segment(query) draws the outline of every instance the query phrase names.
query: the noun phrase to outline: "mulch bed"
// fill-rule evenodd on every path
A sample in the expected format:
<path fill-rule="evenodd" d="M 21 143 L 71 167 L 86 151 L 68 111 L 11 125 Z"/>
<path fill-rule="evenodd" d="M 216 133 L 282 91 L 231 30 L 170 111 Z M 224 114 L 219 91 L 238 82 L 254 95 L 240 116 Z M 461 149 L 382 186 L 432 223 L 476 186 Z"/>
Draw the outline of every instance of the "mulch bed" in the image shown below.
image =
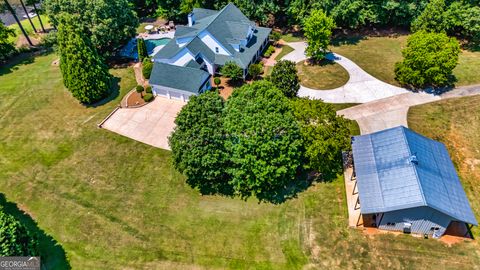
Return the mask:
<path fill-rule="evenodd" d="M 146 103 L 143 99 L 141 95 L 135 91 L 128 96 L 128 97 L 126 101 L 127 102 L 127 106 L 130 107 L 134 106 L 138 106 L 142 105 Z M 145 94 L 144 92 L 143 94 Z"/>

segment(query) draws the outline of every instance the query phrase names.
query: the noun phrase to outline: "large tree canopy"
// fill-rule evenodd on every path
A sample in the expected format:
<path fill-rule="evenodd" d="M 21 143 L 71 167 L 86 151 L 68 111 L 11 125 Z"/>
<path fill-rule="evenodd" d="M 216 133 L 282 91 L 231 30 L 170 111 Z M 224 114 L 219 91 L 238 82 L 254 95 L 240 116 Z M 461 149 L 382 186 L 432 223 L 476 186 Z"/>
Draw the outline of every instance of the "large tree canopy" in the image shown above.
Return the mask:
<path fill-rule="evenodd" d="M 232 194 L 231 187 L 228 183 L 229 178 L 226 173 L 228 166 L 228 157 L 226 153 L 224 144 L 225 136 L 225 132 L 223 126 L 223 118 L 224 100 L 215 92 L 207 92 L 198 96 L 192 96 L 187 104 L 182 109 L 175 120 L 176 127 L 169 140 L 169 144 L 172 150 L 173 161 L 175 168 L 187 176 L 187 183 L 193 187 L 198 189 L 204 194 L 211 194 L 215 193 L 228 194 Z"/>
<path fill-rule="evenodd" d="M 4 212 L 2 208 L 0 208 L 0 256 L 35 256 L 39 254 L 38 249 L 38 240 L 36 236 L 27 230 L 27 228 L 23 225 L 11 215 Z"/>
<path fill-rule="evenodd" d="M 412 31 L 419 31 L 421 30 L 429 32 L 440 32 L 445 31 L 447 27 L 446 23 L 447 23 L 445 16 L 445 11 L 446 7 L 445 0 L 432 0 L 426 7 L 422 13 L 416 19 L 412 24 Z"/>
<path fill-rule="evenodd" d="M 320 100 L 311 100 L 307 98 L 297 98 L 292 100 L 295 116 L 300 126 L 301 132 L 305 145 L 305 169 L 314 170 L 321 173 L 325 177 L 329 177 L 341 171 L 342 167 L 341 152 L 348 149 L 350 144 L 349 138 L 350 133 L 347 123 L 343 117 L 336 115 L 336 112 L 331 105 L 325 103 Z"/>
<path fill-rule="evenodd" d="M 9 37 L 14 36 L 15 36 L 15 33 L 13 29 L 8 28 L 1 23 L 0 24 L 0 62 L 5 61 L 9 56 L 13 54 L 16 50 L 12 42 L 10 40 L 9 42 Z"/>
<path fill-rule="evenodd" d="M 109 94 L 111 79 L 108 69 L 92 45 L 83 28 L 82 24 L 78 23 L 79 17 L 71 15 L 65 14 L 60 19 L 60 23 L 58 29 L 58 47 L 60 55 L 60 67 L 63 77 L 64 84 L 76 99 L 83 103 L 89 104 L 97 101 L 105 97 Z"/>
<path fill-rule="evenodd" d="M 460 49 L 458 41 L 454 38 L 450 38 L 444 33 L 429 33 L 420 31 L 413 34 L 408 38 L 406 48 L 401 52 L 404 58 L 402 62 L 396 63 L 395 68 L 396 79 L 402 84 L 416 88 L 422 88 L 430 86 L 437 87 L 445 86 L 451 84 L 453 79 L 452 71 L 457 66 Z"/>
<path fill-rule="evenodd" d="M 328 46 L 330 42 L 332 31 L 335 26 L 333 19 L 329 17 L 321 10 L 314 10 L 305 20 L 303 24 L 303 28 L 307 42 L 306 55 L 316 61 L 324 59 L 327 52 Z"/>
<path fill-rule="evenodd" d="M 297 170 L 301 164 L 303 150 L 302 149 L 303 144 L 299 127 L 287 98 L 272 83 L 265 81 L 258 81 L 235 90 L 232 96 L 228 99 L 225 111 L 224 127 L 227 134 L 226 147 L 232 165 L 227 169 L 231 176 L 231 183 L 237 195 L 245 198 L 253 195 L 262 200 L 273 200 L 279 197 L 281 198 L 287 187 L 295 183 Z"/>
<path fill-rule="evenodd" d="M 108 54 L 117 49 L 136 33 L 136 28 L 138 24 L 138 20 L 136 14 L 131 8 L 128 0 L 45 0 L 44 4 L 46 11 L 54 25 L 58 26 L 60 17 L 62 13 L 75 14 L 78 18 L 78 23 L 82 24 L 87 32 L 94 46 L 98 49 L 100 54 Z"/>
<path fill-rule="evenodd" d="M 299 80 L 297 73 L 296 65 L 294 62 L 286 60 L 279 60 L 274 66 L 271 74 L 269 78 L 272 83 L 283 92 L 285 96 L 290 98 L 292 97 L 296 97 L 300 87 Z"/>

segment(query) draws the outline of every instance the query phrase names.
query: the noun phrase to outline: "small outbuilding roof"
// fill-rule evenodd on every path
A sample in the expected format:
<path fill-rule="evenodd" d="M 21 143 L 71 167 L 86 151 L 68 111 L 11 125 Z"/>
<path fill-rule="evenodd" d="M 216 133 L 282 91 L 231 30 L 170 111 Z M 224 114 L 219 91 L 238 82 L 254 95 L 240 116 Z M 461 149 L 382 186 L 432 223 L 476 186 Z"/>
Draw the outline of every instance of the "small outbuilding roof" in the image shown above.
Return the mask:
<path fill-rule="evenodd" d="M 190 92 L 198 94 L 200 89 L 210 77 L 209 73 L 197 67 L 181 66 L 177 66 L 159 62 L 155 62 L 151 74 L 149 83 L 153 85 L 157 85 L 181 90 Z"/>
<path fill-rule="evenodd" d="M 453 219 L 471 224 L 478 225 L 477 221 L 474 215 L 445 145 L 441 143 L 423 136 L 403 126 L 401 126 L 366 135 L 352 137 L 352 150 L 361 206 L 361 213 L 365 214 L 378 213 L 423 206 L 428 206 L 452 217 Z"/>

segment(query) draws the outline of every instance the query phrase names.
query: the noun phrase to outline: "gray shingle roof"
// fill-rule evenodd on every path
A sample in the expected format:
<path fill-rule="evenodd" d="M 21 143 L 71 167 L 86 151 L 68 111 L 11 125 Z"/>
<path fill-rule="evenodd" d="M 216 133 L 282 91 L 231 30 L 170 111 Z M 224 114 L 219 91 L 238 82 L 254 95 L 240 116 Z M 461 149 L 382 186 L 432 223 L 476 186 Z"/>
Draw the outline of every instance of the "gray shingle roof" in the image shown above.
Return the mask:
<path fill-rule="evenodd" d="M 203 70 L 198 68 L 177 66 L 159 62 L 155 62 L 150 78 L 149 83 L 153 85 L 158 85 L 176 89 L 178 89 L 198 94 L 200 89 L 206 81 L 210 78 L 210 74 Z"/>
<path fill-rule="evenodd" d="M 185 47 L 195 54 L 201 53 L 209 61 L 222 66 L 226 61 L 233 61 L 239 64 L 241 67 L 246 68 L 262 45 L 263 41 L 267 39 L 271 31 L 269 28 L 255 27 L 255 31 L 253 36 L 248 43 L 238 52 L 232 47 L 231 43 L 237 43 L 241 40 L 246 39 L 249 27 L 256 25 L 248 19 L 234 4 L 230 3 L 221 10 L 217 11 L 205 9 L 194 9 L 193 11 L 196 21 L 194 25 L 190 27 L 186 26 L 179 26 L 176 31 L 175 36 L 172 40 L 153 57 L 156 59 L 169 59 L 175 55 L 183 49 L 176 44 L 176 39 L 187 37 L 195 37 Z M 209 48 L 201 42 L 197 35 L 206 30 L 233 56 L 217 55 Z"/>
<path fill-rule="evenodd" d="M 352 145 L 354 161 L 362 213 L 378 213 L 423 206 L 428 206 L 448 215 L 457 220 L 476 225 L 478 224 L 445 146 L 441 143 L 425 137 L 401 126 L 370 134 L 353 137 Z M 417 162 L 412 162 L 412 156 L 416 158 Z"/>

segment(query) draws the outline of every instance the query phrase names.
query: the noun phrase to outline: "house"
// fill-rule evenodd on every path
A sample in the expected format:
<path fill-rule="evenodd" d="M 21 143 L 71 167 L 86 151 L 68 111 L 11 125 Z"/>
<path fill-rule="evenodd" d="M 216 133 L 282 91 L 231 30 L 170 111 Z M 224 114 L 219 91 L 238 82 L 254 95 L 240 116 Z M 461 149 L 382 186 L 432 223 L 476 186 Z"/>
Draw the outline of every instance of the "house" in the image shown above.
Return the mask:
<path fill-rule="evenodd" d="M 363 220 L 371 220 L 373 226 L 385 230 L 400 231 L 440 238 L 451 224 L 461 224 L 467 232 L 468 224 L 474 225 L 478 224 L 445 146 L 441 143 L 418 134 L 407 128 L 401 126 L 366 135 L 352 137 L 352 144 L 354 175 L 358 189 L 358 202 Z"/>
<path fill-rule="evenodd" d="M 268 42 L 271 29 L 257 26 L 244 15 L 234 4 L 230 3 L 219 11 L 196 8 L 188 15 L 188 26 L 177 26 L 174 36 L 153 58 L 154 66 L 150 80 L 154 94 L 161 96 L 188 101 L 189 95 L 196 95 L 211 88 L 210 77 L 218 72 L 219 68 L 229 61 L 233 61 L 243 69 L 246 76 L 249 65 L 257 61 Z M 205 76 L 209 77 L 204 81 Z M 171 80 L 176 83 L 169 82 Z"/>

